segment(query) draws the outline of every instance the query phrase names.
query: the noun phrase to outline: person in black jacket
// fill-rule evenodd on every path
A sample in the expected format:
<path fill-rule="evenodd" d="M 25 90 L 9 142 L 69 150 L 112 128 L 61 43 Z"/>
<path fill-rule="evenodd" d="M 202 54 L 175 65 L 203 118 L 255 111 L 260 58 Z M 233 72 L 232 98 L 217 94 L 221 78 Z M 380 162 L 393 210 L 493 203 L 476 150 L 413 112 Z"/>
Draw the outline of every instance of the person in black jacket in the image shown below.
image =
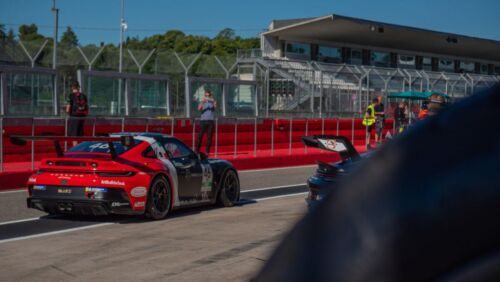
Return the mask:
<path fill-rule="evenodd" d="M 84 136 L 84 126 L 85 118 L 88 114 L 88 103 L 87 98 L 84 94 L 80 92 L 80 86 L 78 82 L 74 81 L 71 85 L 71 93 L 68 98 L 66 108 L 66 113 L 69 115 L 67 133 L 68 136 Z M 73 142 L 73 145 L 76 145 L 76 142 Z"/>

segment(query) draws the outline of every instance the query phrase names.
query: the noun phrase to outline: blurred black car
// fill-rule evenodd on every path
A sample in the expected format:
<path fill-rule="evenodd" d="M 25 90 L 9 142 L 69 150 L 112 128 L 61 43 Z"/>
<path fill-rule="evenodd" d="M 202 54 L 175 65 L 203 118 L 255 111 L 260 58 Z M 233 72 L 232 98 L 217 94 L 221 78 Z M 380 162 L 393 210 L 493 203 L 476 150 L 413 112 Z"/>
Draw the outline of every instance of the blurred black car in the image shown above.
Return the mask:
<path fill-rule="evenodd" d="M 349 173 L 365 159 L 371 156 L 373 151 L 369 151 L 360 155 L 347 137 L 330 135 L 316 135 L 314 136 L 306 136 L 302 137 L 302 141 L 306 146 L 339 153 L 342 161 L 327 163 L 321 161 L 317 161 L 318 167 L 314 175 L 307 180 L 307 184 L 309 191 L 306 201 L 309 207 L 313 207 L 329 193 L 337 187 L 339 180 Z"/>

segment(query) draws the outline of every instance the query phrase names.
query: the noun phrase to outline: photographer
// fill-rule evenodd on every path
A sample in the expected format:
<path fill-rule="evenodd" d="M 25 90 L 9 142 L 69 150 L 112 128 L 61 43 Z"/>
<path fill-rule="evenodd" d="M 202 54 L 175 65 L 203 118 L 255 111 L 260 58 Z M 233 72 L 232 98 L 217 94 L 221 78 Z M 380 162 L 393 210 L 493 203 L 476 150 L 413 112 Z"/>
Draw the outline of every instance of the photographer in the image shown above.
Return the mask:
<path fill-rule="evenodd" d="M 201 113 L 200 119 L 201 127 L 200 131 L 198 135 L 197 143 L 196 148 L 196 152 L 199 153 L 202 142 L 203 136 L 207 132 L 207 137 L 206 154 L 209 155 L 212 139 L 213 130 L 214 126 L 215 114 L 217 103 L 212 96 L 210 89 L 206 89 L 203 98 L 198 105 L 198 109 Z"/>
<path fill-rule="evenodd" d="M 68 121 L 68 125 L 67 136 L 84 136 L 84 119 L 88 114 L 88 103 L 87 98 L 84 94 L 80 92 L 80 86 L 78 82 L 74 81 L 71 85 L 71 93 L 68 98 L 66 108 L 66 112 L 70 117 Z M 73 142 L 73 145 L 76 145 L 76 142 Z"/>

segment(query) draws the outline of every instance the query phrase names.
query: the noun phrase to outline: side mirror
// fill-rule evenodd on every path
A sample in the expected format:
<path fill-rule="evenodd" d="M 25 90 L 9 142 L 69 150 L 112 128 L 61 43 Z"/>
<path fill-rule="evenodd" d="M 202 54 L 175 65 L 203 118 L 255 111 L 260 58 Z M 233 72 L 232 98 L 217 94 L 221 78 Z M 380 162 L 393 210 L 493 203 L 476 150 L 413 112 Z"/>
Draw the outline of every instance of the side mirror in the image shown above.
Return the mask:
<path fill-rule="evenodd" d="M 205 153 L 201 152 L 199 154 L 199 159 L 203 161 L 203 160 L 207 160 L 208 158 L 208 157 Z"/>

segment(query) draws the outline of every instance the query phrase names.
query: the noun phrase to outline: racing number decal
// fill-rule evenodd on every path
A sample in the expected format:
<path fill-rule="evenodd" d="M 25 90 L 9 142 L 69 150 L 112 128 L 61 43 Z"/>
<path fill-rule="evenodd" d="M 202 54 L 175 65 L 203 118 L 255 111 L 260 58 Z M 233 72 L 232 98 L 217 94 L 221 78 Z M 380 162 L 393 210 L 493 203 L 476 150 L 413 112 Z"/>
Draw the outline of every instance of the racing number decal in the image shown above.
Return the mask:
<path fill-rule="evenodd" d="M 212 191 L 213 181 L 213 173 L 212 169 L 210 165 L 202 164 L 201 163 L 203 173 L 202 177 L 201 192 L 208 192 Z"/>

